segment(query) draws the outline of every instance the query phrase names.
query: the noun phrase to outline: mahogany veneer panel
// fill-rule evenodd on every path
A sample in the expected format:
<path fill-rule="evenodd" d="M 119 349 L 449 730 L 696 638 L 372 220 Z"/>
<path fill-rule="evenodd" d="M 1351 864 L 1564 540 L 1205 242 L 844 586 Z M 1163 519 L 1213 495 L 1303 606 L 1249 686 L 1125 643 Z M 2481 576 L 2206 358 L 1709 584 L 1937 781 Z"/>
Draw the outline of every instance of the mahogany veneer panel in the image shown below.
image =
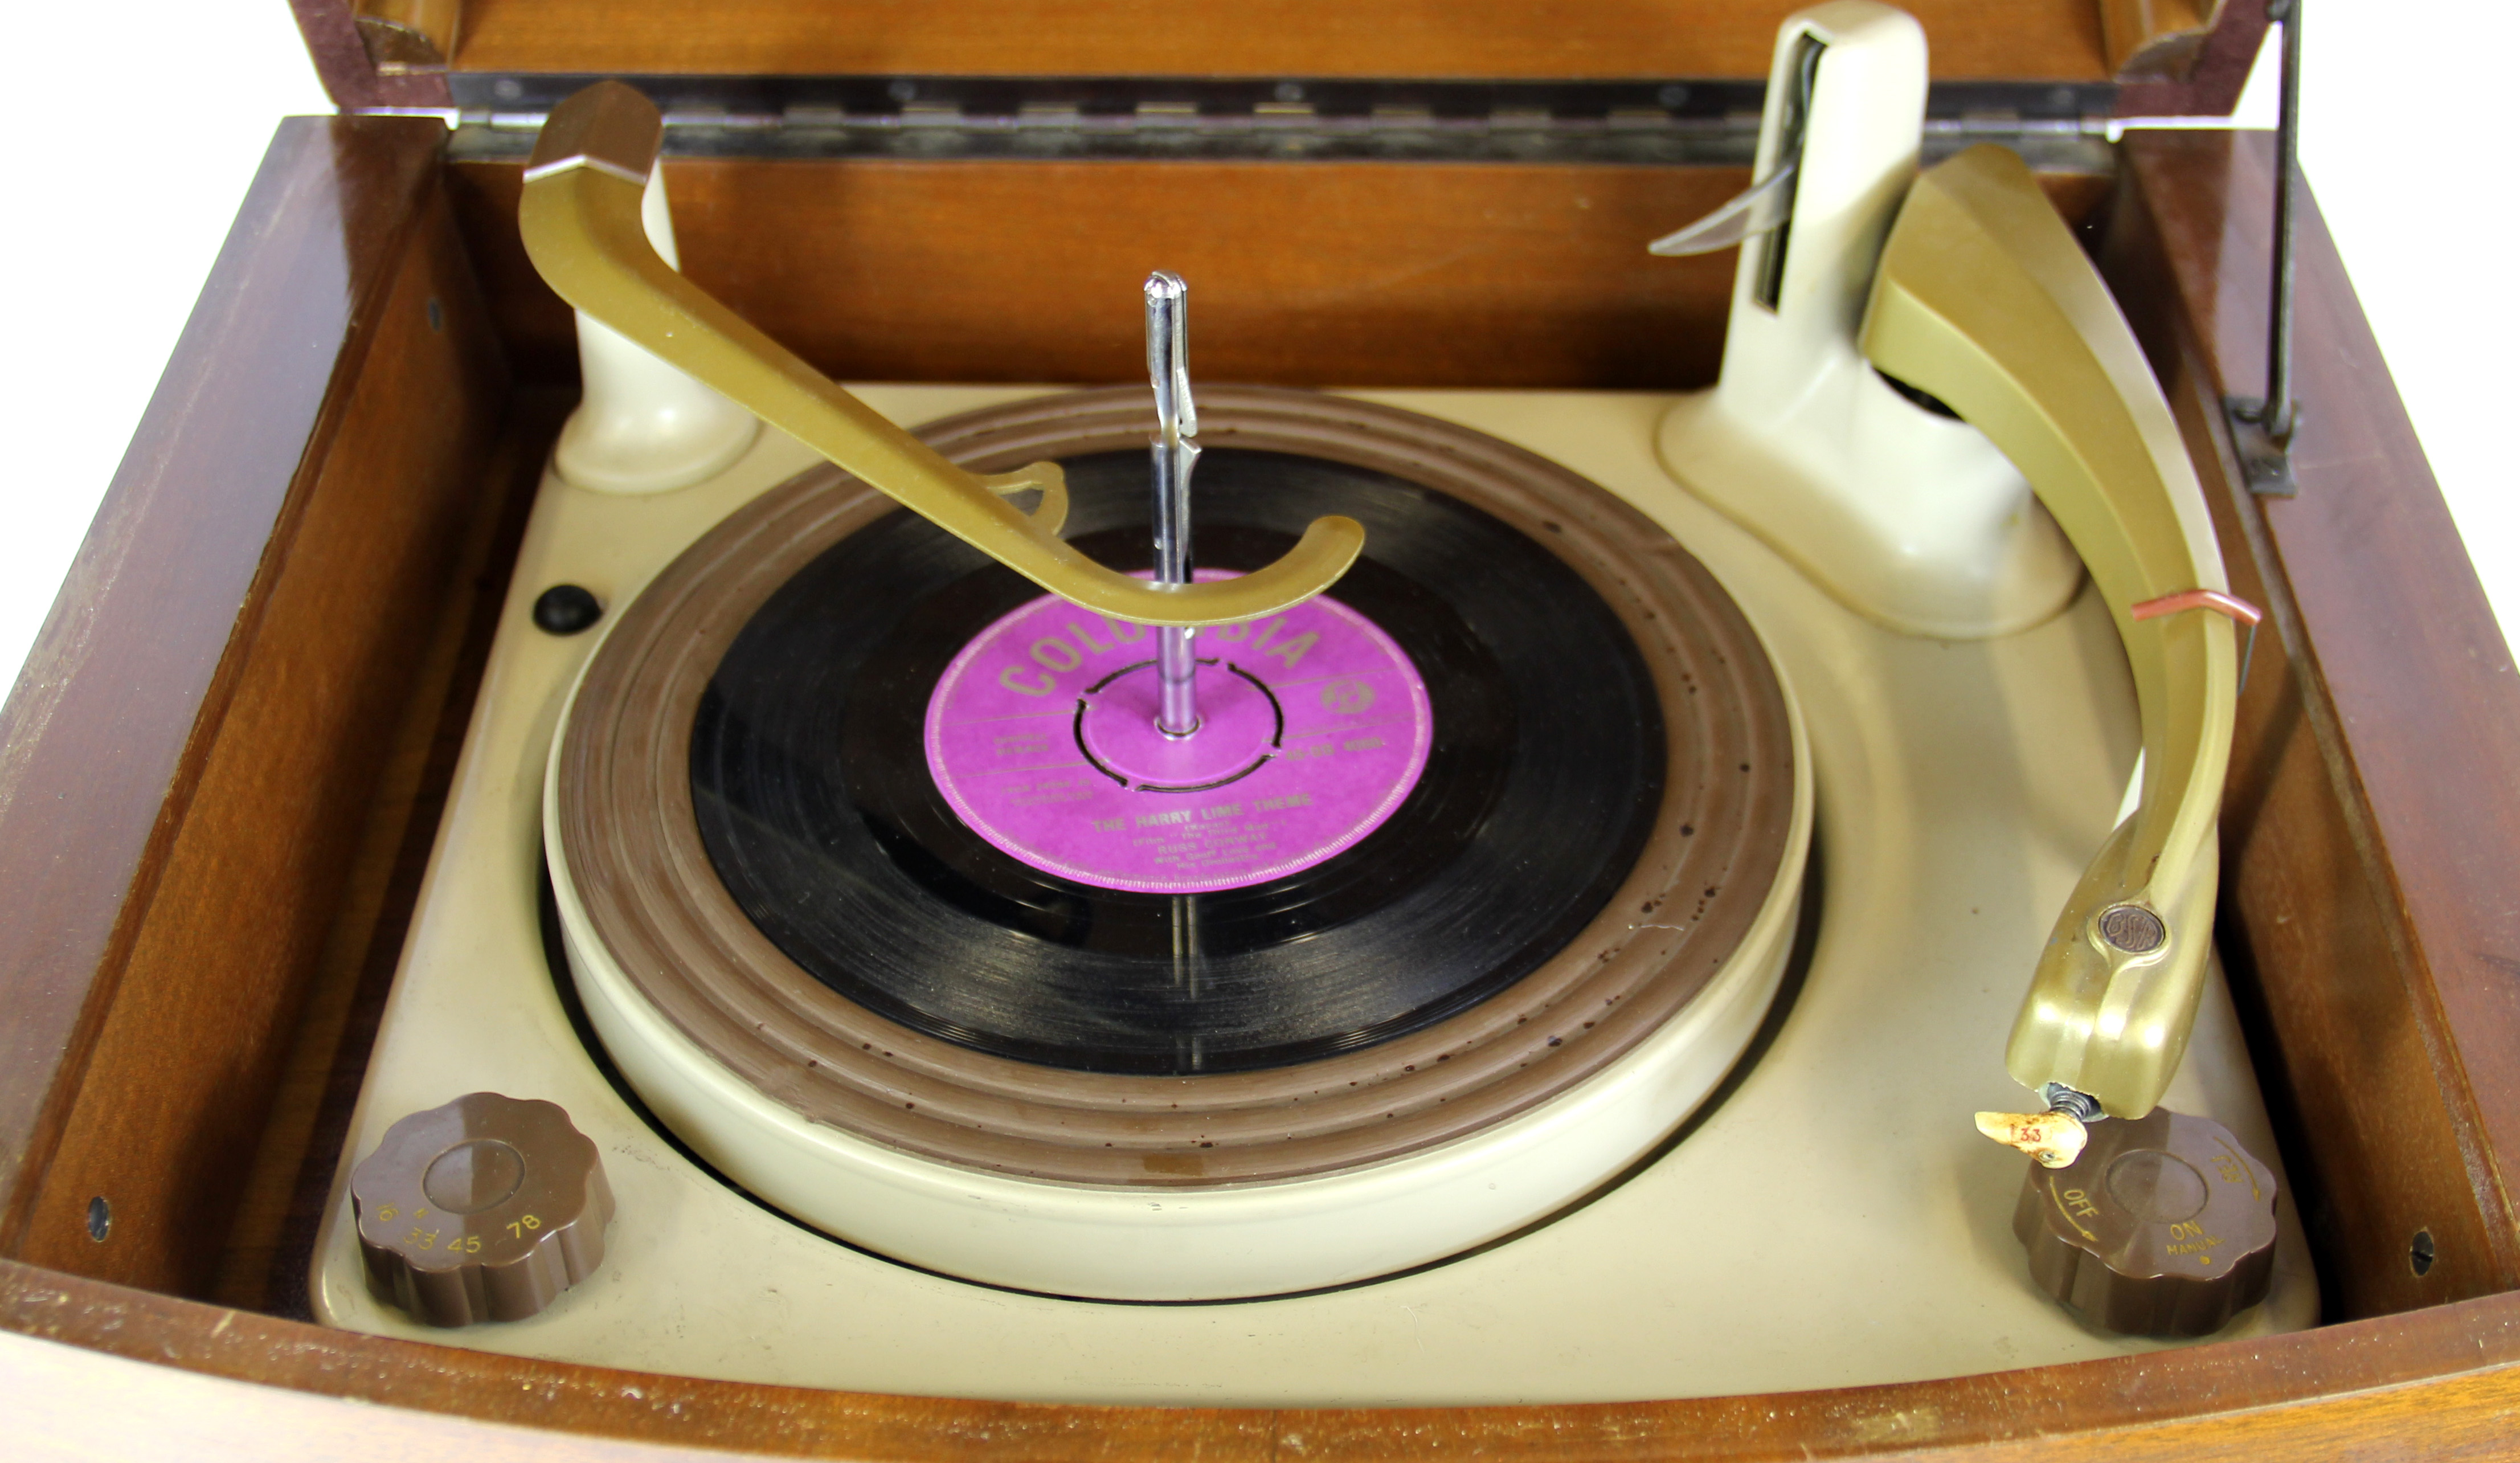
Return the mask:
<path fill-rule="evenodd" d="M 330 98 L 345 111 L 386 107 L 433 108 L 449 106 L 448 88 L 443 73 L 378 75 L 355 24 L 352 0 L 289 0 L 302 38 Z"/>
<path fill-rule="evenodd" d="M 330 452 L 288 526 L 237 684 L 82 1082 L 112 1099 L 78 1104 L 37 1197 L 19 1255 L 37 1263 L 188 1293 L 203 1287 L 246 1175 L 237 1158 L 259 1133 L 304 985 L 332 922 L 358 824 L 452 568 L 453 548 L 480 496 L 475 474 L 500 408 L 481 381 L 496 374 L 496 354 L 441 195 L 431 199 L 394 285 L 381 302 L 378 335 Z M 91 1195 L 111 1200 L 113 1231 L 101 1245 L 85 1229 Z"/>
<path fill-rule="evenodd" d="M 2154 47 L 2189 49 L 2195 44 L 2191 32 L 2202 32 L 2208 25 L 2214 7 L 2213 0 L 2100 0 L 2098 5 L 2106 63 L 2113 73 L 2124 72 L 2132 62 L 2153 70 L 2155 58 L 2148 52 Z"/>
<path fill-rule="evenodd" d="M 2110 18 L 2110 55 L 2122 81 L 2116 112 L 2117 116 L 2228 116 L 2233 113 L 2270 29 L 2264 6 L 2254 0 L 2218 0 L 2210 6 L 2199 0 L 2102 0 Z M 2210 29 L 2200 32 L 2187 30 L 2198 8 L 2214 13 Z"/>
<path fill-rule="evenodd" d="M 477 72 L 764 75 L 878 74 L 1538 79 L 1764 78 L 1778 23 L 1800 5 L 1794 0 L 1283 0 L 1258 5 L 1189 7 L 1139 0 L 755 0 L 697 8 L 665 0 L 472 0 L 462 14 L 454 69 Z M 2253 0 L 2212 5 L 2203 0 L 1908 0 L 1932 38 L 1932 74 L 1943 80 L 2127 81 L 2119 115 L 2225 114 L 2233 107 L 2267 23 Z M 379 75 L 354 25 L 352 0 L 290 0 L 328 92 L 344 109 L 449 106 L 444 72 Z"/>
<path fill-rule="evenodd" d="M 562 388 L 523 388 L 511 394 L 496 444 L 479 476 L 481 497 L 458 553 L 458 566 L 428 645 L 403 665 L 411 689 L 400 724 L 379 744 L 377 780 L 324 943 L 308 981 L 305 1003 L 211 1288 L 190 1292 L 223 1303 L 304 1319 L 311 1316 L 307 1263 L 332 1196 L 332 1180 L 399 958 L 506 598 L 507 584 L 544 465 L 575 395 Z"/>
<path fill-rule="evenodd" d="M 1141 283 L 1153 267 L 1181 272 L 1198 291 L 1198 369 L 1203 380 L 1296 385 L 1635 384 L 1713 378 L 1734 258 L 1653 259 L 1643 244 L 1716 206 L 1747 183 L 1744 170 L 1466 164 L 943 161 L 792 162 L 688 159 L 666 163 L 681 254 L 692 277 L 827 373 L 842 380 L 1102 383 L 1144 375 Z M 570 315 L 530 269 L 514 223 L 521 169 L 511 163 L 454 167 L 492 307 L 518 341 L 519 369 L 535 375 L 574 369 Z"/>
<path fill-rule="evenodd" d="M 286 122 L 0 724 L 0 1185 L 6 1252 L 163 1287 L 199 1286 L 215 1256 L 379 759 L 375 748 L 406 693 L 405 664 L 432 619 L 503 389 L 499 360 L 436 177 L 437 124 L 401 118 Z M 86 1234 L 90 1196 L 110 1201 L 113 1227 L 103 1244 Z"/>
<path fill-rule="evenodd" d="M 673 0 L 470 0 L 454 64 L 459 70 L 644 73 L 1484 77 L 1489 78 L 1766 77 L 1778 23 L 1808 0 L 1286 0 L 1216 6 L 1122 0 L 735 0 L 698 9 Z M 1930 36 L 1936 77 L 2100 80 L 2110 74 L 2097 0 L 1907 0 Z"/>
<path fill-rule="evenodd" d="M 2333 1314 L 2367 1314 L 2520 1286 L 2520 1233 L 2506 1177 L 2520 1159 L 2520 902 L 2512 893 L 2520 826 L 2520 678 L 2315 206 L 2301 227 L 2297 367 L 2305 414 L 2293 447 L 2298 498 L 2257 499 L 2212 472 L 2227 552 L 2272 614 L 2243 709 L 2225 823 L 2224 932 L 2262 1014 L 2262 1076 L 2290 1116 L 2289 1146 Z M 2133 133 L 2125 143 L 2127 197 L 2110 255 L 2122 296 L 2153 305 L 2145 332 L 2197 451 L 2229 462 L 2220 394 L 2262 390 L 2272 150 L 2264 134 Z M 2420 1277 L 2408 1259 L 2417 1230 L 2432 1233 L 2440 1258 Z"/>
<path fill-rule="evenodd" d="M 1073 1459 L 1152 1456 L 1233 1460 L 1477 1456 L 1515 1459 L 1800 1459 L 1894 1451 L 1928 1458 L 2141 1460 L 2404 1457 L 2416 1437 L 2424 1458 L 2508 1458 L 2520 1405 L 2520 1296 L 2503 1296 L 2311 1332 L 1937 1382 L 1758 1395 L 1608 1404 L 1402 1409 L 1232 1409 L 1095 1407 L 854 1394 L 659 1376 L 382 1339 L 179 1301 L 0 1261 L 0 1328 L 206 1374 L 431 1413 L 509 1421 L 587 1437 L 809 1457 Z M 360 1409 L 348 1427 L 412 1447 L 448 1438 L 441 1420 Z M 519 1440 L 481 1430 L 485 1457 L 519 1456 Z M 276 1438 L 257 1441 L 256 1458 L 309 1456 Z M 0 1390 L 26 1372 L 0 1348 Z M 556 1441 L 553 1456 L 608 1456 Z M 336 1430 L 309 1440 L 320 1448 L 342 1436 Z"/>
<path fill-rule="evenodd" d="M 1749 182 L 1746 169 L 1514 164 L 953 161 L 780 161 L 677 158 L 666 162 L 681 255 L 691 277 L 830 376 L 854 381 L 1115 383 L 1144 376 L 1141 284 L 1150 268 L 1170 268 L 1193 282 L 1198 297 L 1197 368 L 1203 381 L 1282 385 L 1660 389 L 1705 386 L 1716 377 L 1736 254 L 1655 259 L 1643 245 L 1726 201 Z M 518 164 L 479 162 L 451 167 L 474 257 L 520 376 L 565 379 L 575 373 L 572 316 L 533 272 L 517 235 Z M 2047 174 L 2042 181 L 2071 219 L 2090 214 L 2110 185 L 2101 175 Z"/>

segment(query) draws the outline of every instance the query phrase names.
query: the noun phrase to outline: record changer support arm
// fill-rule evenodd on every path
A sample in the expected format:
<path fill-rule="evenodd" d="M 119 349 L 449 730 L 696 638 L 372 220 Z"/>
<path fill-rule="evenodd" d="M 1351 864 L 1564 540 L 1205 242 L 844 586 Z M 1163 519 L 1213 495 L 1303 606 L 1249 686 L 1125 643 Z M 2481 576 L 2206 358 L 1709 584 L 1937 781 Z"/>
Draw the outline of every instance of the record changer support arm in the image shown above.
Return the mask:
<path fill-rule="evenodd" d="M 1886 243 L 1864 327 L 1864 350 L 1883 373 L 1942 399 L 2005 451 L 2066 532 L 2107 602 L 2134 671 L 2145 751 L 2138 809 L 2106 840 L 2058 917 L 2008 1042 L 2007 1069 L 2024 1085 L 2089 1094 L 2111 1117 L 2140 1118 L 2158 1103 L 2187 1045 L 2210 952 L 2218 874 L 2217 825 L 2237 698 L 2234 632 L 2222 561 L 2201 491 L 2174 422 L 2138 345 L 2096 274 L 2020 159 L 1999 146 L 1977 146 L 1923 173 L 1912 188 Z"/>
<path fill-rule="evenodd" d="M 1235 578 L 1182 586 L 1157 586 L 1098 565 L 1057 537 L 1067 509 L 1063 476 L 1053 462 L 990 477 L 967 473 L 866 405 L 666 265 L 647 240 L 639 214 L 643 190 L 661 144 L 662 121 L 652 102 L 627 84 L 606 80 L 569 97 L 547 119 L 526 168 L 519 217 L 525 249 L 540 274 L 563 299 L 812 447 L 836 464 L 1054 594 L 1114 618 L 1155 625 L 1217 625 L 1264 617 L 1308 599 L 1334 583 L 1361 551 L 1365 530 L 1349 517 L 1329 516 L 1313 521 L 1293 549 L 1272 565 Z M 1028 515 L 1006 499 L 1034 488 L 1043 493 L 1039 508 Z"/>

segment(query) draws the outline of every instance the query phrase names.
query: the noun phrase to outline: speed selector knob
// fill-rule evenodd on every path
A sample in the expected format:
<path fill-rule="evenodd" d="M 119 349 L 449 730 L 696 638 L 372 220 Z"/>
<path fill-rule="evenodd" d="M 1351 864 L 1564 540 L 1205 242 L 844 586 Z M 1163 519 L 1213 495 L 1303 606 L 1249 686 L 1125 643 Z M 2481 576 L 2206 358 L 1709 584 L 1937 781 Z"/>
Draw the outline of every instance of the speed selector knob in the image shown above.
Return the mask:
<path fill-rule="evenodd" d="M 596 1147 L 557 1104 L 477 1091 L 397 1120 L 351 1175 L 351 1193 L 368 1281 L 375 1292 L 429 1325 L 459 1326 L 484 1320 L 518 1320 L 534 1314 L 599 1267 L 614 1204 Z"/>
<path fill-rule="evenodd" d="M 2158 1108 L 2141 1120 L 2105 1120 L 2090 1124 L 2088 1144 L 2070 1166 L 2052 1168 L 2032 1166 L 2013 1220 L 2036 1283 L 2094 1326 L 2125 1334 L 2182 1338 L 2210 1334 L 2267 1296 L 2272 1282 L 2276 1230 L 2274 1176 L 2216 1121 Z"/>

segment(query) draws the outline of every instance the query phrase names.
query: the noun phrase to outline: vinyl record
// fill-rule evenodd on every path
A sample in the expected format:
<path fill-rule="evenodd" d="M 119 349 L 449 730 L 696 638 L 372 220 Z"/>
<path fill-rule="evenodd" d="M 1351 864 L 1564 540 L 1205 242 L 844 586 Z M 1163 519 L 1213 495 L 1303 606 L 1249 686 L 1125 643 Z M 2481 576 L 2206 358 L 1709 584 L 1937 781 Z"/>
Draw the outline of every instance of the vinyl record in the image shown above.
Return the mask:
<path fill-rule="evenodd" d="M 1432 734 L 1415 786 L 1380 826 L 1326 862 L 1238 888 L 1178 895 L 1100 887 L 1039 868 L 985 841 L 947 803 L 921 731 L 939 674 L 982 632 L 1041 591 L 915 515 L 897 511 L 840 540 L 771 596 L 728 648 L 699 703 L 691 740 L 693 805 L 713 867 L 743 911 L 788 956 L 842 996 L 905 1025 L 977 1051 L 1075 1071 L 1183 1075 L 1283 1066 L 1374 1044 L 1446 1019 L 1513 983 L 1570 941 L 1628 875 L 1663 799 L 1664 729 L 1652 676 L 1616 616 L 1565 561 L 1475 506 L 1386 473 L 1289 453 L 1229 448 L 1208 451 L 1193 482 L 1201 567 L 1253 570 L 1283 553 L 1313 517 L 1344 512 L 1366 525 L 1367 550 L 1330 594 L 1398 644 L 1423 683 Z M 1147 454 L 1123 450 L 1068 460 L 1070 542 L 1115 570 L 1148 563 Z M 1044 665 L 1083 661 L 1075 638 L 1124 664 L 1129 653 L 1108 629 L 1075 628 Z M 1243 674 L 1300 686 L 1309 667 L 1261 657 Z M 1148 793 L 1131 805 L 1213 810 L 1235 802 Z M 1258 637 L 1210 633 L 1208 645 L 1226 656 Z M 1089 688 L 1080 663 L 1069 698 Z"/>
<path fill-rule="evenodd" d="M 1425 697 L 1426 753 L 1405 797 L 1357 840 L 1186 897 L 1067 877 L 1002 828 L 975 834 L 941 790 L 922 740 L 957 658 L 1040 593 L 835 470 L 809 471 L 730 513 L 613 615 L 564 711 L 549 766 L 546 843 L 569 960 L 592 1020 L 630 1079 L 694 1145 L 755 1191 L 893 1253 L 923 1253 L 922 1231 L 878 1195 L 963 1193 L 948 1170 L 1053 1182 L 1066 1205 L 1100 1186 L 1200 1189 L 1388 1171 L 1396 1160 L 1581 1106 L 1630 1054 L 1676 1077 L 1642 1108 L 1551 1141 L 1549 1163 L 1607 1172 L 1678 1120 L 1745 1040 L 1782 961 L 1809 817 L 1790 709 L 1753 630 L 1714 579 L 1641 512 L 1533 453 L 1427 417 L 1311 392 L 1205 389 L 1196 547 L 1210 570 L 1265 563 L 1321 512 L 1364 520 L 1368 556 L 1328 596 L 1394 646 Z M 1119 567 L 1146 563 L 1146 391 L 1045 395 L 932 426 L 922 434 L 953 461 L 989 473 L 1049 457 L 1070 465 L 1072 542 Z M 1066 646 L 1003 670 L 1068 695 L 1091 653 L 1122 661 L 1120 626 L 1077 624 Z"/>

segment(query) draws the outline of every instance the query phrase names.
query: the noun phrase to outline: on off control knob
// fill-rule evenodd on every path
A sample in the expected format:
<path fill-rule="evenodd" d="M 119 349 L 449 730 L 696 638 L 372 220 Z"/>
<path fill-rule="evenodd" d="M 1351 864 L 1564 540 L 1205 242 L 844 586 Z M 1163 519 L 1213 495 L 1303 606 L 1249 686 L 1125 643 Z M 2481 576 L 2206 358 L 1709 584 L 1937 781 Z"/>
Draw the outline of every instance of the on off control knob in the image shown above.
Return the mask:
<path fill-rule="evenodd" d="M 2273 1176 L 2218 1122 L 2158 1108 L 2144 1119 L 2092 1122 L 2088 1145 L 2070 1166 L 2053 1169 L 2032 1165 L 2013 1221 L 2035 1282 L 2092 1325 L 2123 1334 L 2188 1338 L 2212 1333 L 2269 1294 L 2276 1234 Z"/>
<path fill-rule="evenodd" d="M 600 1265 L 614 1203 L 595 1146 L 555 1103 L 478 1091 L 399 1120 L 352 1172 L 350 1188 L 370 1288 L 425 1323 L 444 1327 L 534 1315 Z"/>

